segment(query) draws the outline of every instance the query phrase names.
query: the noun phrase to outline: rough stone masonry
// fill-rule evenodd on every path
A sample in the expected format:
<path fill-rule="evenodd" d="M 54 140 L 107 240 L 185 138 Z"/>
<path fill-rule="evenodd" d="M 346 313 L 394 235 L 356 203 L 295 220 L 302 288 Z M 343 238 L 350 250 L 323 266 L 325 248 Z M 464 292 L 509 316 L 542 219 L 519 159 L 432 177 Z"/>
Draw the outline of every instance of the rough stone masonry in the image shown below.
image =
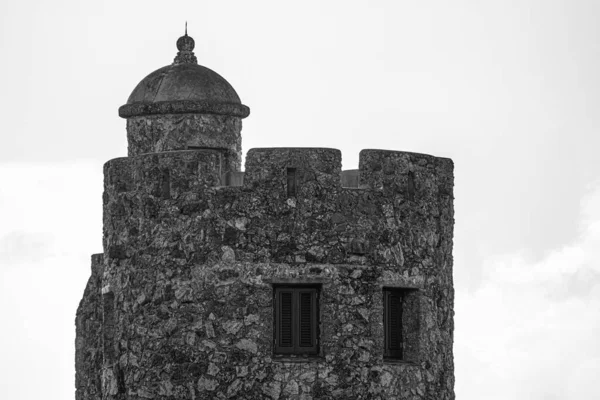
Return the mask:
<path fill-rule="evenodd" d="M 341 171 L 341 151 L 325 148 L 253 148 L 246 155 L 245 172 L 241 172 L 241 126 L 249 111 L 226 80 L 196 62 L 193 39 L 186 34 L 177 41 L 179 52 L 173 63 L 150 74 L 140 82 L 118 114 L 127 119 L 128 157 L 113 159 L 104 165 L 103 224 L 103 253 L 92 256 L 92 271 L 76 316 L 76 396 L 77 400 L 134 399 L 454 399 L 452 246 L 453 232 L 453 164 L 450 159 L 399 151 L 361 150 L 358 170 Z M 276 345 L 278 308 L 275 290 L 279 288 L 315 288 L 316 337 L 311 338 L 317 350 L 311 354 L 279 354 Z M 386 320 L 385 289 L 403 294 L 398 327 Z M 402 339 L 403 357 L 386 357 L 386 346 L 396 328 Z"/>

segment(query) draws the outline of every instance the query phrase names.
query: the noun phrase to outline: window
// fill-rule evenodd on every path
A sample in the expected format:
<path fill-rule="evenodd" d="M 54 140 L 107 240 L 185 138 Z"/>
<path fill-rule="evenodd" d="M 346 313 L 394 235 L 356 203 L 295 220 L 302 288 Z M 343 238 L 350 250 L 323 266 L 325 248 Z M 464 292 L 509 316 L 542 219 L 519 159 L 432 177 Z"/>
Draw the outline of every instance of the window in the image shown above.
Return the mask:
<path fill-rule="evenodd" d="M 292 197 L 296 197 L 297 193 L 297 169 L 295 168 L 287 168 L 287 194 L 288 198 Z"/>
<path fill-rule="evenodd" d="M 275 354 L 297 354 L 299 355 L 318 354 L 318 291 L 316 287 L 282 286 L 275 288 Z"/>
<path fill-rule="evenodd" d="M 398 288 L 384 288 L 383 292 L 384 298 L 384 358 L 406 361 L 418 361 L 419 325 L 418 291 L 414 289 Z"/>

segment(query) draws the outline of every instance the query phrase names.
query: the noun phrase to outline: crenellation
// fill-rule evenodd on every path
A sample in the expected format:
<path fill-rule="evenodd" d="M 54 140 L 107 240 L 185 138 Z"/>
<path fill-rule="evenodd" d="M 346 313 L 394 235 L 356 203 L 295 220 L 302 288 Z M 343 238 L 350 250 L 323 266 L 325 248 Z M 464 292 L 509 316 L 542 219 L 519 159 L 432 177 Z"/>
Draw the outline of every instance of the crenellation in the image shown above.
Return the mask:
<path fill-rule="evenodd" d="M 287 178 L 287 168 L 296 168 L 299 192 L 297 194 L 301 197 L 303 193 L 309 195 L 317 183 L 321 186 L 327 186 L 332 189 L 339 188 L 340 184 L 341 164 L 341 153 L 338 149 L 318 148 L 255 148 L 247 152 L 244 182 L 245 187 L 269 186 L 274 190 L 283 194 Z"/>
<path fill-rule="evenodd" d="M 117 193 L 133 190 L 133 178 L 130 167 L 130 158 L 124 157 L 113 159 L 105 163 L 103 167 L 104 173 L 104 182 L 105 190 L 109 187 Z"/>
<path fill-rule="evenodd" d="M 433 259 L 444 260 L 436 251 L 443 239 L 443 233 L 439 231 L 442 219 L 436 217 L 439 207 L 437 203 L 407 201 L 401 195 L 369 190 L 343 189 L 336 185 L 332 189 L 329 184 L 340 182 L 329 175 L 329 179 L 315 180 L 307 184 L 302 177 L 299 185 L 303 188 L 295 199 L 288 198 L 282 187 L 278 193 L 267 183 L 242 187 L 214 187 L 221 179 L 217 154 L 213 152 L 183 151 L 136 156 L 129 161 L 117 159 L 114 166 L 107 164 L 108 182 L 105 199 L 112 199 L 105 206 L 106 220 L 112 221 L 106 233 L 108 255 L 117 259 L 127 258 L 136 245 L 142 250 L 157 247 L 152 240 L 143 245 L 139 241 L 149 228 L 152 235 L 158 233 L 152 224 L 140 224 L 141 219 L 172 221 L 160 230 L 171 229 L 178 224 L 185 223 L 179 230 L 194 232 L 194 226 L 212 226 L 210 230 L 202 229 L 198 232 L 201 242 L 186 234 L 190 248 L 189 253 L 202 259 L 219 259 L 222 245 L 230 247 L 235 257 L 247 260 L 272 260 L 278 262 L 319 262 L 386 265 L 420 265 L 409 270 L 408 274 L 438 268 Z M 284 149 L 276 163 L 279 171 L 278 186 L 285 186 L 285 173 L 290 150 Z M 134 176 L 135 197 L 119 191 L 124 177 Z M 295 158 L 295 165 L 304 165 L 297 160 L 310 159 L 310 151 L 302 150 L 305 155 Z M 182 250 L 173 245 L 163 249 L 169 254 L 179 254 Z M 262 220 L 257 226 L 257 215 Z"/>
<path fill-rule="evenodd" d="M 360 152 L 359 160 L 360 178 L 360 185 L 387 192 L 400 193 L 403 197 L 412 201 L 418 201 L 418 199 L 428 199 L 438 194 L 432 189 L 437 188 L 437 180 L 438 172 L 444 173 L 444 159 L 428 155 L 415 153 L 385 150 L 377 150 L 365 149 Z M 442 164 L 441 168 L 437 166 Z"/>

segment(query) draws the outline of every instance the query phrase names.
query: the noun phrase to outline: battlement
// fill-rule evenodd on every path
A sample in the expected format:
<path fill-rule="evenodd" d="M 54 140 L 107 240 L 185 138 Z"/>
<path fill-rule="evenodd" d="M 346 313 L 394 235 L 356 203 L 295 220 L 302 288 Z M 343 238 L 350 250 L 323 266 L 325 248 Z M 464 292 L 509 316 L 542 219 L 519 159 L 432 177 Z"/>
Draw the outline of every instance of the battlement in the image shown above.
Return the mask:
<path fill-rule="evenodd" d="M 453 165 L 451 160 L 417 153 L 369 149 L 361 151 L 358 170 L 341 171 L 341 151 L 328 148 L 255 148 L 248 152 L 245 172 L 227 170 L 221 152 L 207 149 L 153 153 L 111 160 L 105 164 L 104 221 L 106 254 L 117 259 L 130 257 L 136 248 L 156 245 L 151 239 L 155 232 L 145 232 L 150 241 L 136 244 L 141 231 L 154 224 L 172 229 L 190 231 L 194 225 L 199 229 L 194 246 L 195 257 L 204 252 L 203 260 L 222 245 L 234 247 L 263 261 L 291 262 L 311 259 L 317 262 L 403 265 L 406 259 L 423 259 L 423 254 L 403 254 L 399 231 L 405 230 L 407 221 L 420 230 L 413 237 L 427 237 L 432 246 L 447 238 L 451 228 Z M 323 252 L 312 254 L 311 248 L 328 241 Z M 171 246 L 182 246 L 177 237 L 182 233 L 170 233 L 174 238 Z M 153 222 L 147 226 L 138 225 L 139 218 Z M 418 248 L 423 243 L 416 243 L 411 247 Z"/>
<path fill-rule="evenodd" d="M 124 157 L 111 160 L 104 164 L 105 188 L 112 188 L 116 193 L 138 191 L 160 198 L 166 199 L 177 198 L 182 192 L 199 191 L 211 187 L 220 186 L 223 173 L 227 172 L 223 170 L 223 156 L 220 152 L 212 150 L 186 150 L 178 151 L 145 154 L 133 157 Z"/>
<path fill-rule="evenodd" d="M 451 159 L 435 157 L 426 154 L 386 150 L 365 149 L 360 152 L 359 161 L 359 186 L 376 190 L 382 190 L 389 193 L 400 193 L 412 201 L 420 199 L 433 198 L 439 195 L 451 195 L 453 186 L 453 163 Z"/>
<path fill-rule="evenodd" d="M 420 198 L 430 198 L 440 195 L 451 195 L 453 185 L 453 160 L 423 154 L 398 151 L 366 149 L 360 152 L 358 169 L 341 171 L 341 151 L 329 148 L 253 148 L 246 154 L 246 172 L 232 171 L 226 159 L 228 153 L 213 149 L 202 149 L 143 154 L 132 157 L 111 160 L 105 164 L 106 183 L 118 192 L 138 190 L 163 198 L 176 198 L 180 193 L 217 187 L 242 187 L 246 190 L 266 189 L 280 197 L 312 196 L 316 187 L 335 191 L 346 188 L 380 191 L 393 196 L 400 195 L 415 202 Z"/>

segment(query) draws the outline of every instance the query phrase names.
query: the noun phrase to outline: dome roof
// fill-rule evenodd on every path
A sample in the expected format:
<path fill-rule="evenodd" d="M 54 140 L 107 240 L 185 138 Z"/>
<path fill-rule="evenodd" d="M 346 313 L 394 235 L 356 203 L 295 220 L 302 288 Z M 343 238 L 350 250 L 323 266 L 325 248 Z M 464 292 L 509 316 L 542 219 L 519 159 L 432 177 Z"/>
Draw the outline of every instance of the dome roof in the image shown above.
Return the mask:
<path fill-rule="evenodd" d="M 180 37 L 177 44 L 179 51 L 172 65 L 165 66 L 149 74 L 135 87 L 126 104 L 119 109 L 119 116 L 126 118 L 140 115 L 159 114 L 198 113 L 206 113 L 238 116 L 244 118 L 249 115 L 249 108 L 241 103 L 240 99 L 233 87 L 221 76 L 210 69 L 198 64 L 193 52 L 194 41 L 186 32 L 185 36 Z"/>
<path fill-rule="evenodd" d="M 138 84 L 129 97 L 127 104 L 132 104 L 138 102 L 154 102 L 184 100 L 212 101 L 241 104 L 239 97 L 233 88 L 225 79 L 215 72 L 197 64 L 174 64 L 158 69 L 147 76 Z"/>

